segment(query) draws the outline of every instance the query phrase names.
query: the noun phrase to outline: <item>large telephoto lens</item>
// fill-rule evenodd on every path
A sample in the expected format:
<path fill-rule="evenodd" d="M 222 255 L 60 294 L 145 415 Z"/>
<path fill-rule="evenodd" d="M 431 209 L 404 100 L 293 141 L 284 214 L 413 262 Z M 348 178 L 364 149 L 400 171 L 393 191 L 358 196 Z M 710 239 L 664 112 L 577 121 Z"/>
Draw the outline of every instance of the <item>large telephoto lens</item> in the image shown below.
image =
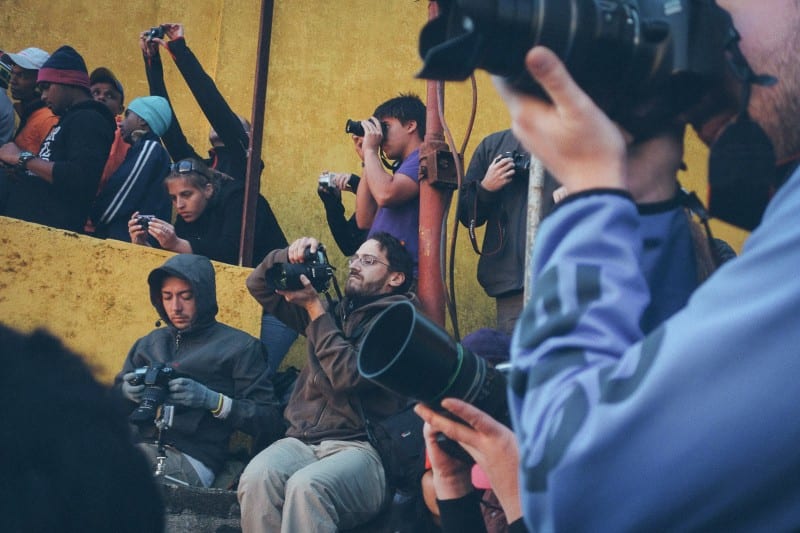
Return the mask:
<path fill-rule="evenodd" d="M 506 384 L 504 376 L 487 364 L 485 360 L 477 356 L 450 337 L 447 332 L 420 314 L 410 302 L 400 302 L 389 307 L 376 319 L 365 336 L 358 354 L 358 368 L 361 375 L 398 394 L 416 399 L 437 408 L 444 397 L 457 398 L 472 404 L 505 424 L 509 424 L 505 392 Z"/>

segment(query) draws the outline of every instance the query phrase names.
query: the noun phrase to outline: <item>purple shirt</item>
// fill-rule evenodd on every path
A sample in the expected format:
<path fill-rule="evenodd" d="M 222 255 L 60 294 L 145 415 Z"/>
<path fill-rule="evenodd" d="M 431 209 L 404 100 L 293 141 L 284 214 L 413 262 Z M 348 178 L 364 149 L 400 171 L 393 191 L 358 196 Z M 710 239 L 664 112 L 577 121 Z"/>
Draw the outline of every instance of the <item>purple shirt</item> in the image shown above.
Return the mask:
<path fill-rule="evenodd" d="M 379 207 L 369 233 L 368 238 L 375 233 L 382 231 L 389 233 L 400 240 L 405 246 L 414 259 L 415 271 L 418 260 L 419 209 L 419 208 L 419 195 L 400 205 L 391 207 Z M 419 184 L 419 148 L 410 154 L 401 164 L 399 168 L 395 171 L 395 175 L 403 174 L 413 179 L 415 183 Z"/>

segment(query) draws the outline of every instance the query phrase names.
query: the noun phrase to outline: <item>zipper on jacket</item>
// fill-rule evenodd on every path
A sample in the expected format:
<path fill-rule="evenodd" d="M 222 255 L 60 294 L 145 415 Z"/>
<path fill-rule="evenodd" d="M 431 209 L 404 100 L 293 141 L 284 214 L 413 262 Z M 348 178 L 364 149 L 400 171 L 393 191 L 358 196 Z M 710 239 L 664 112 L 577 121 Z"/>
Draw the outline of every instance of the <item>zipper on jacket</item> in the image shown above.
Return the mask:
<path fill-rule="evenodd" d="M 181 333 L 179 330 L 176 334 L 175 339 L 175 354 L 176 356 L 179 350 L 182 338 Z"/>

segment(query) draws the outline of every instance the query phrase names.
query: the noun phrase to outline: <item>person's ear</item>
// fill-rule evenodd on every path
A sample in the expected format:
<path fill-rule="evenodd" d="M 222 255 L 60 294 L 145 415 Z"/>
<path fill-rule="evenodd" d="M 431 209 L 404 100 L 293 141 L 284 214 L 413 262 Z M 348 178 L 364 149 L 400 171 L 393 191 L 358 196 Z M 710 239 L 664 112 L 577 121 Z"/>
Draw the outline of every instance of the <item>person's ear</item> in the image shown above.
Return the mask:
<path fill-rule="evenodd" d="M 406 130 L 409 134 L 416 132 L 418 128 L 417 127 L 417 121 L 412 119 L 413 120 L 408 120 L 404 125 L 404 126 Z"/>
<path fill-rule="evenodd" d="M 401 272 L 391 272 L 388 282 L 390 286 L 394 288 L 399 287 L 405 282 L 405 274 Z"/>
<path fill-rule="evenodd" d="M 214 188 L 212 184 L 211 183 L 207 183 L 204 188 L 203 191 L 204 196 L 207 200 L 211 198 L 213 196 L 214 192 Z"/>

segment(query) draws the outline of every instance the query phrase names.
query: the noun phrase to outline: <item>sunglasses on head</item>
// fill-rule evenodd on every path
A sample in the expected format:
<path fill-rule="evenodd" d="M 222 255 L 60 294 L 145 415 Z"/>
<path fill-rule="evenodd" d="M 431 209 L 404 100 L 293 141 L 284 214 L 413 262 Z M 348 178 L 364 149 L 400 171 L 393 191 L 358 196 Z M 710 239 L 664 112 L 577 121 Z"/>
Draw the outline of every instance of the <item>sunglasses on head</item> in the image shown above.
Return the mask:
<path fill-rule="evenodd" d="M 199 174 L 209 179 L 212 179 L 206 168 L 199 166 L 193 159 L 184 159 L 172 164 L 171 167 L 171 172 L 174 174 L 188 174 L 194 172 Z"/>

